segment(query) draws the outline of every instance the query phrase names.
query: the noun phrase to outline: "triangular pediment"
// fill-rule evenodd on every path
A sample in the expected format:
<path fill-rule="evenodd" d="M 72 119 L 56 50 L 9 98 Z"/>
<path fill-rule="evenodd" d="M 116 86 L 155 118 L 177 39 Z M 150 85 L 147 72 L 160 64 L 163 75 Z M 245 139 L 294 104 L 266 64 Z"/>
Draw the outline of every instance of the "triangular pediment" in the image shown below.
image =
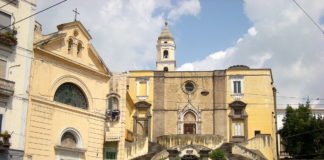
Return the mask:
<path fill-rule="evenodd" d="M 92 44 L 88 41 L 92 39 L 90 35 L 83 25 L 78 21 L 62 24 L 57 26 L 58 32 L 53 33 L 48 35 L 42 35 L 37 37 L 34 42 L 34 48 L 41 50 L 47 53 L 52 56 L 56 56 L 66 61 L 72 62 L 76 64 L 81 65 L 95 71 L 99 72 L 103 74 L 110 75 L 110 72 L 106 65 L 92 45 Z"/>
<path fill-rule="evenodd" d="M 189 110 L 194 111 L 196 113 L 197 113 L 200 111 L 194 107 L 191 103 L 188 103 L 182 110 L 182 112 L 185 112 Z"/>

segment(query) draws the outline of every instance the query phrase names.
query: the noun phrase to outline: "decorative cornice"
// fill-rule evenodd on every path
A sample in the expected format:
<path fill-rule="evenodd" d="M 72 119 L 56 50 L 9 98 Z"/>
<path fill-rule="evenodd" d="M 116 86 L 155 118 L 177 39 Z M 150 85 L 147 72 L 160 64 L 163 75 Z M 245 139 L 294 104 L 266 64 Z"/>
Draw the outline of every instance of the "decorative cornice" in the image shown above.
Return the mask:
<path fill-rule="evenodd" d="M 89 71 L 98 75 L 99 76 L 106 77 L 104 78 L 108 78 L 111 76 L 108 74 L 106 74 L 99 71 L 91 68 L 85 65 L 78 62 L 76 62 L 65 57 L 57 54 L 53 52 L 49 51 L 45 49 L 39 48 L 41 47 L 38 47 L 34 48 L 34 51 L 38 50 L 40 51 L 42 51 L 38 53 L 44 52 L 42 53 L 47 53 L 42 55 L 54 57 L 60 60 L 67 62 L 70 62 L 68 63 L 76 66 L 78 67 L 75 67 L 81 70 L 83 69 Z M 37 52 L 33 52 L 35 53 Z"/>
<path fill-rule="evenodd" d="M 77 148 L 69 147 L 58 145 L 57 144 L 54 148 L 57 150 L 62 150 L 74 152 L 85 153 L 87 150 L 83 148 Z"/>

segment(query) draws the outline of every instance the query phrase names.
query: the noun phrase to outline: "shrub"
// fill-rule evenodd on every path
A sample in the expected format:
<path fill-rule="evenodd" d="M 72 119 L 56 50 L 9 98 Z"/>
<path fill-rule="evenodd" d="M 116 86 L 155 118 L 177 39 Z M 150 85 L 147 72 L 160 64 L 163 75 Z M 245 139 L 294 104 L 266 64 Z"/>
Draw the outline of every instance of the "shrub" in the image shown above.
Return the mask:
<path fill-rule="evenodd" d="M 209 153 L 209 158 L 211 158 L 213 160 L 226 160 L 224 151 L 223 151 L 219 149 L 215 150 Z"/>

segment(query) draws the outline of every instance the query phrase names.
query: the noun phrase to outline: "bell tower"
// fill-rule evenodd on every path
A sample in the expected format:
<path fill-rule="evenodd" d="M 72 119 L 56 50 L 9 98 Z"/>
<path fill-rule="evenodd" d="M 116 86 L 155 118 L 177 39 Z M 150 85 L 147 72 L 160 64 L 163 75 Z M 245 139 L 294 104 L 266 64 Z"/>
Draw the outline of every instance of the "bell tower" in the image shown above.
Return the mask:
<path fill-rule="evenodd" d="M 158 38 L 156 48 L 157 48 L 157 52 L 156 69 L 159 71 L 174 71 L 176 66 L 175 55 L 176 43 L 175 45 L 174 39 L 172 35 L 169 31 L 167 22 L 165 22 L 165 26 L 163 30 Z"/>

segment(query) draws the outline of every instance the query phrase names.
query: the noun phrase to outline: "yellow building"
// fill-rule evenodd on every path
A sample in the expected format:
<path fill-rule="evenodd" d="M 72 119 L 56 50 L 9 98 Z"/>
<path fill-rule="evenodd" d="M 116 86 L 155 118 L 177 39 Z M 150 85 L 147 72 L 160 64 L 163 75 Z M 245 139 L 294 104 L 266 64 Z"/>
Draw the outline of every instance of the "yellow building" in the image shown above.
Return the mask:
<path fill-rule="evenodd" d="M 125 147 L 118 147 L 118 143 L 124 143 L 124 136 L 119 136 L 126 131 L 120 129 L 122 116 L 124 113 L 125 103 L 119 106 L 119 102 L 126 101 L 126 79 L 121 75 L 116 76 L 118 82 L 110 80 L 112 75 L 90 42 L 91 37 L 83 25 L 79 21 L 62 24 L 57 26 L 58 31 L 54 33 L 46 35 L 41 35 L 41 25 L 37 24 L 35 28 L 35 34 L 29 94 L 30 92 L 27 122 L 25 150 L 26 159 L 44 160 L 53 159 L 61 160 L 62 159 L 81 160 L 85 159 L 98 160 L 102 160 L 104 156 L 113 158 L 117 156 L 122 156 L 123 152 L 118 152 L 119 148 L 123 149 Z M 113 133 L 119 133 L 115 136 L 111 135 Z M 117 88 L 121 86 L 125 88 Z"/>
<path fill-rule="evenodd" d="M 175 42 L 166 24 L 157 42 L 157 52 L 156 71 L 149 70 L 145 71 L 130 71 L 129 76 L 129 94 L 135 105 L 135 112 L 133 116 L 133 134 L 135 138 L 134 144 L 146 137 L 149 140 L 147 153 L 137 154 L 137 159 L 141 159 L 147 157 L 154 159 L 167 158 L 172 159 L 179 158 L 184 159 L 188 158 L 195 159 L 207 159 L 209 152 L 218 148 L 225 150 L 227 158 L 232 159 L 237 156 L 243 159 L 277 159 L 276 147 L 275 106 L 275 94 L 273 84 L 272 74 L 270 69 L 252 69 L 246 66 L 239 65 L 230 67 L 224 70 L 206 71 L 174 71 L 176 62 L 175 59 Z"/>

